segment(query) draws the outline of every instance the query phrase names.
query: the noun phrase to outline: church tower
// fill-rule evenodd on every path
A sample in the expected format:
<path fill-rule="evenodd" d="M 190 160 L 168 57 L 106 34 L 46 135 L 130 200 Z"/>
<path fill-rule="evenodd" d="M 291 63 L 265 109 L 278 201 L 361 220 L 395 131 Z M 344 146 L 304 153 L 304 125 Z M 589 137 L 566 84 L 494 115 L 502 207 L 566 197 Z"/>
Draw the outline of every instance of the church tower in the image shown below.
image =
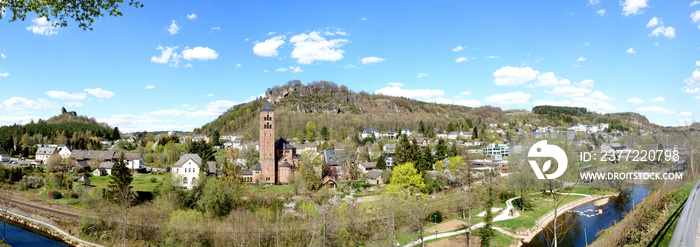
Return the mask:
<path fill-rule="evenodd" d="M 275 154 L 274 139 L 274 110 L 269 102 L 266 99 L 260 113 L 260 140 L 259 149 L 260 157 L 259 161 L 261 165 L 262 175 L 259 179 L 262 179 L 263 182 L 267 184 L 275 184 L 277 181 Z"/>

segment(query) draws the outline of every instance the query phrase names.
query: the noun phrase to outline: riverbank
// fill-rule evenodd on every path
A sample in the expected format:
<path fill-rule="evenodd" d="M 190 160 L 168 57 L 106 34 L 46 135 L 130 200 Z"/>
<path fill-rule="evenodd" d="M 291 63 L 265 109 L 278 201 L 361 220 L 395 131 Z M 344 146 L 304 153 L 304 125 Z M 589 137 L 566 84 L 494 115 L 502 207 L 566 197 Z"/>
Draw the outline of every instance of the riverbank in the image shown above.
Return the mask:
<path fill-rule="evenodd" d="M 609 200 L 609 198 L 620 194 L 618 192 L 617 194 L 597 195 L 593 196 L 589 195 L 584 195 L 586 197 L 583 197 L 560 206 L 556 209 L 557 211 L 557 217 L 575 208 L 588 203 L 594 203 L 599 200 Z M 539 218 L 535 222 L 535 229 L 529 232 L 523 240 L 522 238 L 523 243 L 528 243 L 538 234 L 543 230 L 544 230 L 547 225 L 554 220 L 555 215 L 555 211 L 554 209 Z M 582 195 L 584 194 L 571 194 L 574 195 Z"/>
<path fill-rule="evenodd" d="M 30 215 L 34 215 L 30 212 L 26 212 L 22 210 L 18 207 L 12 207 L 8 210 L 6 219 L 29 227 L 43 232 L 55 237 L 72 246 L 85 247 L 89 246 L 104 247 L 104 246 L 77 238 L 70 233 L 65 231 L 57 226 L 41 220 L 34 218 L 30 217 Z"/>

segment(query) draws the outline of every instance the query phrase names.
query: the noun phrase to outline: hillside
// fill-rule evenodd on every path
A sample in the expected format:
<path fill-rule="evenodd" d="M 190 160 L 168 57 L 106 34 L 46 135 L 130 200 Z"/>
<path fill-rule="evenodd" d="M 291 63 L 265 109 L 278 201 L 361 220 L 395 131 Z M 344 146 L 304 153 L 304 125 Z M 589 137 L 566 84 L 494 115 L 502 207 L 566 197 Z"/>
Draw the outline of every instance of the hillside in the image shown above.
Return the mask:
<path fill-rule="evenodd" d="M 114 138 L 115 129 L 111 129 L 106 123 L 98 123 L 94 118 L 90 118 L 86 116 L 79 116 L 74 112 L 67 112 L 63 108 L 61 114 L 50 118 L 46 120 L 40 120 L 23 125 L 18 124 L 0 127 L 0 140 L 2 140 L 2 147 L 9 149 L 11 141 L 19 145 L 21 141 L 31 145 L 40 143 L 67 144 L 71 143 L 82 148 L 87 148 L 88 145 L 96 143 L 101 139 L 105 139 L 110 140 Z"/>
<path fill-rule="evenodd" d="M 355 92 L 344 86 L 339 86 L 332 82 L 322 81 L 303 85 L 298 81 L 291 81 L 286 84 L 268 89 L 262 98 L 232 107 L 218 118 L 194 131 L 195 133 L 210 134 L 214 131 L 219 131 L 222 135 L 229 134 L 243 135 L 248 140 L 257 140 L 259 131 L 259 112 L 265 99 L 269 100 L 275 110 L 276 137 L 307 139 L 307 129 L 312 129 L 315 137 L 319 137 L 321 128 L 326 127 L 329 131 L 329 139 L 342 139 L 356 133 L 366 126 L 372 126 L 382 131 L 409 128 L 418 132 L 422 121 L 426 133 L 435 128 L 442 130 L 461 130 L 468 131 L 475 126 L 481 127 L 486 123 L 514 123 L 523 124 L 528 123 L 534 126 L 552 126 L 567 127 L 575 123 L 591 124 L 600 122 L 613 123 L 621 129 L 632 129 L 654 127 L 645 117 L 635 113 L 598 114 L 581 108 L 578 113 L 556 112 L 551 110 L 560 107 L 549 107 L 550 111 L 537 113 L 521 110 L 502 111 L 499 107 L 485 106 L 474 108 L 457 105 L 430 103 L 406 98 L 372 94 L 364 92 Z"/>

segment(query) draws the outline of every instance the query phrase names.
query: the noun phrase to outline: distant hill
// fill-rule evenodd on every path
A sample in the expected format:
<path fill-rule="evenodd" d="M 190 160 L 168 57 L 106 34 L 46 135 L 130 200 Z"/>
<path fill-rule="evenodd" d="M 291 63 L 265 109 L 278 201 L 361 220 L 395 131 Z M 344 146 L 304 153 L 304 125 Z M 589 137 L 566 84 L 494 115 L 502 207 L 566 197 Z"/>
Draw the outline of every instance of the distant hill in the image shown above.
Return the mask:
<path fill-rule="evenodd" d="M 304 85 L 297 81 L 291 81 L 286 84 L 268 89 L 260 99 L 232 107 L 216 119 L 195 130 L 195 133 L 210 134 L 216 130 L 223 134 L 235 134 L 242 135 L 248 140 L 257 140 L 259 131 L 259 113 L 265 99 L 269 100 L 275 110 L 275 137 L 307 139 L 308 129 L 313 129 L 316 137 L 320 137 L 320 128 L 327 127 L 331 139 L 342 139 L 355 134 L 366 126 L 371 126 L 383 131 L 393 130 L 397 131 L 403 128 L 409 128 L 418 133 L 423 122 L 423 131 L 432 133 L 433 128 L 450 131 L 455 130 L 471 131 L 475 125 L 480 129 L 486 123 L 530 124 L 534 126 L 554 126 L 567 127 L 575 123 L 585 124 L 602 122 L 615 124 L 628 129 L 654 127 L 644 116 L 634 113 L 597 114 L 582 108 L 551 107 L 535 109 L 531 112 L 524 110 L 512 110 L 505 112 L 499 107 L 485 106 L 474 108 L 458 105 L 431 103 L 400 97 L 372 94 L 363 91 L 355 92 L 347 88 L 328 81 L 318 81 Z"/>
<path fill-rule="evenodd" d="M 91 142 L 94 144 L 99 139 L 103 139 L 110 140 L 114 139 L 115 129 L 110 128 L 106 123 L 99 123 L 93 118 L 85 116 L 79 116 L 74 112 L 66 112 L 63 107 L 61 114 L 50 118 L 46 120 L 40 120 L 23 125 L 18 124 L 0 127 L 0 141 L 3 147 L 9 146 L 9 140 L 12 139 L 15 143 L 19 143 L 25 134 L 30 137 L 33 143 L 48 144 L 46 143 L 60 144 L 73 143 L 86 146 Z"/>

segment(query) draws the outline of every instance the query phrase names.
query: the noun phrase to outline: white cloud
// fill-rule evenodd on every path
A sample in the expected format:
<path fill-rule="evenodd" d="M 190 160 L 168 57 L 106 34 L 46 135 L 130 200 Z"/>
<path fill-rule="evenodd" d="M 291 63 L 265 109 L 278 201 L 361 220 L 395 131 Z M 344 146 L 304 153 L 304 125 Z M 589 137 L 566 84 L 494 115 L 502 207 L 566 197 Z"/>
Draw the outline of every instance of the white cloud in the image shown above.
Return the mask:
<path fill-rule="evenodd" d="M 651 27 L 659 25 L 664 23 L 659 19 L 660 18 L 654 17 L 647 23 L 646 27 Z"/>
<path fill-rule="evenodd" d="M 148 85 L 144 88 L 147 89 L 152 89 L 156 86 L 152 85 Z"/>
<path fill-rule="evenodd" d="M 601 0 L 589 0 L 589 5 L 595 5 L 601 2 L 599 1 Z"/>
<path fill-rule="evenodd" d="M 18 123 L 20 125 L 28 123 L 35 121 L 35 122 L 39 119 L 47 119 L 48 117 L 31 116 L 25 115 L 21 115 L 23 116 L 0 116 L 0 126 L 11 125 Z"/>
<path fill-rule="evenodd" d="M 6 57 L 4 53 L 0 53 L 0 58 L 1 56 L 4 60 Z"/>
<path fill-rule="evenodd" d="M 630 49 L 626 50 L 626 53 L 631 54 L 632 54 L 636 53 L 633 48 L 628 48 Z"/>
<path fill-rule="evenodd" d="M 44 94 L 51 98 L 58 99 L 78 100 L 82 100 L 86 98 L 86 94 L 84 93 L 75 93 L 71 94 L 63 91 L 57 91 L 51 90 L 53 91 L 48 91 Z"/>
<path fill-rule="evenodd" d="M 687 112 L 682 112 L 678 114 L 681 116 L 692 116 L 692 113 L 685 111 Z"/>
<path fill-rule="evenodd" d="M 606 12 L 606 9 L 602 8 L 604 9 L 600 9 L 596 11 L 596 15 L 597 14 L 601 16 L 604 16 Z"/>
<path fill-rule="evenodd" d="M 534 87 L 558 87 L 567 86 L 571 85 L 571 82 L 567 79 L 561 79 L 557 78 L 553 72 L 546 72 L 541 74 L 537 77 L 537 81 L 533 84 L 529 86 Z"/>
<path fill-rule="evenodd" d="M 529 67 L 518 68 L 509 66 L 505 66 L 495 71 L 493 74 L 495 78 L 494 83 L 499 86 L 517 86 L 533 80 L 541 73 Z"/>
<path fill-rule="evenodd" d="M 18 111 L 22 110 L 33 109 L 45 109 L 57 107 L 47 100 L 42 98 L 35 100 L 30 100 L 25 98 L 19 97 L 12 97 L 2 102 L 6 110 Z"/>
<path fill-rule="evenodd" d="M 199 59 L 200 60 L 210 60 L 218 58 L 218 55 L 215 50 L 212 49 L 208 47 L 203 47 L 199 46 L 191 49 L 185 48 L 182 52 L 182 57 L 187 60 Z"/>
<path fill-rule="evenodd" d="M 365 57 L 361 59 L 361 63 L 363 64 L 378 63 L 385 61 L 385 58 L 373 57 Z"/>
<path fill-rule="evenodd" d="M 586 79 L 578 83 L 578 86 L 583 87 L 590 87 L 594 86 L 594 81 L 589 79 Z"/>
<path fill-rule="evenodd" d="M 498 56 L 486 56 L 486 57 L 492 59 L 496 59 L 500 57 Z"/>
<path fill-rule="evenodd" d="M 689 87 L 696 88 L 700 87 L 700 70 L 696 69 L 692 74 L 692 77 L 684 79 L 684 81 L 687 85 Z"/>
<path fill-rule="evenodd" d="M 526 93 L 520 92 L 512 92 L 510 93 L 500 94 L 488 96 L 484 99 L 487 103 L 499 105 L 522 105 L 527 103 L 531 99 L 531 95 Z"/>
<path fill-rule="evenodd" d="M 467 96 L 465 95 L 469 95 L 472 93 L 468 91 L 463 91 L 459 93 L 461 94 L 459 95 Z"/>
<path fill-rule="evenodd" d="M 69 107 L 81 107 L 84 105 L 80 102 L 66 102 L 65 105 Z"/>
<path fill-rule="evenodd" d="M 362 21 L 366 21 L 368 19 L 364 17 L 361 18 Z"/>
<path fill-rule="evenodd" d="M 172 35 L 173 35 L 177 34 L 180 28 L 181 27 L 177 25 L 175 19 L 174 21 L 173 19 L 171 24 L 167 29 L 167 31 Z"/>
<path fill-rule="evenodd" d="M 651 102 L 665 102 L 665 98 L 661 97 L 657 97 L 652 99 L 648 100 Z"/>
<path fill-rule="evenodd" d="M 604 94 L 600 91 L 596 91 L 587 97 L 594 99 L 602 101 L 609 101 L 614 100 L 614 98 Z"/>
<path fill-rule="evenodd" d="M 404 85 L 403 83 L 397 82 L 388 82 L 387 84 L 394 87 L 403 87 Z"/>
<path fill-rule="evenodd" d="M 97 121 L 106 123 L 111 126 L 118 127 L 122 131 L 126 132 L 149 131 L 162 131 L 166 130 L 183 131 L 191 131 L 195 128 L 202 126 L 200 125 L 193 124 L 179 117 L 178 120 L 164 119 L 166 118 L 147 115 L 121 114 L 116 114 L 106 118 L 97 119 Z"/>
<path fill-rule="evenodd" d="M 647 0 L 626 0 L 621 4 L 623 7 L 623 12 L 622 14 L 626 16 L 639 14 L 644 13 L 642 9 L 648 7 L 647 2 Z"/>
<path fill-rule="evenodd" d="M 698 11 L 693 12 L 690 16 L 693 21 L 693 22 L 698 23 L 696 22 L 700 21 L 700 10 L 696 10 Z"/>
<path fill-rule="evenodd" d="M 194 111 L 190 111 L 178 109 L 162 110 L 150 112 L 147 114 L 159 117 L 166 117 L 189 118 L 213 118 L 218 116 L 230 108 L 239 103 L 234 101 L 224 100 L 219 100 L 208 103 L 207 108 L 203 110 Z"/>
<path fill-rule="evenodd" d="M 268 73 L 268 70 L 263 70 L 264 73 Z"/>
<path fill-rule="evenodd" d="M 181 56 L 174 50 L 178 49 L 178 46 L 166 47 L 158 46 L 157 50 L 161 50 L 161 55 L 159 56 L 155 56 L 151 57 L 151 61 L 157 63 L 162 64 L 169 63 L 171 67 L 178 67 L 179 65 L 179 60 Z"/>
<path fill-rule="evenodd" d="M 421 78 L 429 76 L 429 75 L 428 73 L 424 73 L 422 72 L 417 74 L 417 78 Z"/>
<path fill-rule="evenodd" d="M 264 57 L 273 57 L 278 56 L 278 48 L 285 43 L 284 39 L 286 38 L 285 34 L 280 36 L 276 36 L 262 42 L 256 42 L 253 48 L 254 53 L 259 56 Z"/>
<path fill-rule="evenodd" d="M 10 74 L 7 72 L 3 72 L 5 73 L 0 73 L 0 77 L 8 77 Z"/>
<path fill-rule="evenodd" d="M 399 86 L 389 86 L 376 90 L 374 94 L 380 94 L 392 96 L 403 97 L 415 99 L 420 100 L 428 100 L 432 98 L 442 96 L 444 95 L 444 91 L 440 90 L 426 89 L 417 89 L 413 90 L 409 89 L 403 89 Z"/>
<path fill-rule="evenodd" d="M 695 64 L 695 66 L 700 66 L 700 61 L 696 61 Z"/>
<path fill-rule="evenodd" d="M 468 58 L 466 57 L 460 57 L 456 59 L 455 62 L 460 63 L 467 61 L 468 61 Z"/>
<path fill-rule="evenodd" d="M 659 114 L 671 114 L 675 113 L 671 110 L 667 109 L 657 106 L 651 106 L 649 107 L 637 108 L 637 112 L 638 111 L 642 113 Z"/>
<path fill-rule="evenodd" d="M 240 63 L 238 63 L 234 66 L 237 68 L 241 68 L 242 66 L 242 64 Z"/>
<path fill-rule="evenodd" d="M 111 92 L 113 91 L 104 90 L 100 88 L 96 88 L 92 89 L 93 88 L 88 88 L 84 90 L 84 91 L 98 98 L 103 98 L 107 99 L 112 97 L 115 96 L 115 93 Z"/>
<path fill-rule="evenodd" d="M 567 86 L 563 87 L 559 87 L 555 88 L 551 91 L 545 91 L 545 93 L 554 95 L 559 96 L 571 98 L 578 97 L 582 97 L 586 94 L 590 93 L 591 91 L 590 89 L 571 86 Z"/>
<path fill-rule="evenodd" d="M 201 97 L 212 97 L 215 95 L 211 93 L 208 94 L 200 96 Z"/>
<path fill-rule="evenodd" d="M 579 62 L 586 61 L 586 58 L 585 58 L 581 56 L 582 57 L 580 57 L 575 61 Z"/>
<path fill-rule="evenodd" d="M 636 104 L 642 104 L 644 101 L 642 99 L 636 98 L 631 98 L 626 101 L 627 103 Z"/>
<path fill-rule="evenodd" d="M 281 72 L 291 71 L 293 73 L 297 73 L 302 72 L 304 71 L 299 68 L 301 67 L 297 67 L 291 66 L 287 68 L 279 68 L 274 71 Z"/>
<path fill-rule="evenodd" d="M 349 40 L 345 39 L 337 39 L 327 40 L 316 31 L 307 34 L 303 33 L 290 38 L 289 42 L 295 46 L 290 57 L 298 59 L 298 63 L 303 64 L 310 64 L 316 61 L 337 61 L 343 58 L 344 50 L 339 49 Z"/>
<path fill-rule="evenodd" d="M 187 17 L 189 20 L 193 20 L 197 19 L 197 15 L 194 13 L 187 15 Z"/>
<path fill-rule="evenodd" d="M 586 47 L 590 46 L 589 42 L 585 42 L 584 44 L 583 42 L 583 46 L 587 46 Z"/>
<path fill-rule="evenodd" d="M 649 35 L 650 36 L 657 36 L 662 35 L 668 37 L 669 39 L 675 37 L 675 29 L 672 27 L 659 26 L 653 30 L 652 31 Z"/>
<path fill-rule="evenodd" d="M 454 48 L 451 50 L 454 52 L 462 51 L 463 49 L 463 47 L 462 46 L 458 46 Z"/>
<path fill-rule="evenodd" d="M 696 0 L 694 1 L 690 4 L 690 8 L 691 7 L 695 5 L 700 4 L 700 2 Z"/>
<path fill-rule="evenodd" d="M 218 26 L 214 26 L 216 27 L 212 27 L 211 30 L 214 31 L 220 31 L 220 27 Z"/>
<path fill-rule="evenodd" d="M 49 22 L 47 18 L 45 17 L 39 17 L 41 18 L 36 18 L 32 20 L 33 24 L 27 27 L 26 26 L 26 30 L 33 32 L 34 34 L 45 35 L 50 36 L 48 35 L 53 35 L 58 33 L 58 29 L 57 22 Z"/>

